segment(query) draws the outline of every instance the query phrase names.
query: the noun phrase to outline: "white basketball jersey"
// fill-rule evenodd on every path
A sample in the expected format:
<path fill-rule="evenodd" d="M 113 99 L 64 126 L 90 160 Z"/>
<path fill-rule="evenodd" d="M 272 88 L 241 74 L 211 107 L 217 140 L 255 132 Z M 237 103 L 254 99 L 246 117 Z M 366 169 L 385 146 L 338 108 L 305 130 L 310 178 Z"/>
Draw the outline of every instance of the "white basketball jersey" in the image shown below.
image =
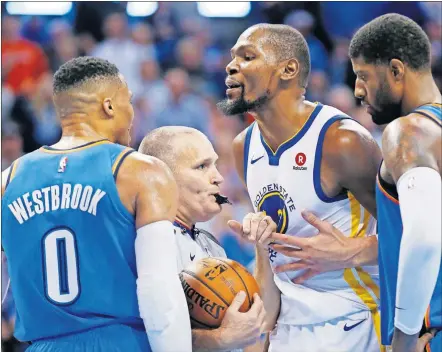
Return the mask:
<path fill-rule="evenodd" d="M 351 194 L 346 192 L 333 198 L 326 197 L 321 187 L 320 172 L 322 149 L 325 134 L 329 126 L 337 120 L 351 118 L 337 109 L 318 103 L 313 112 L 299 132 L 293 137 L 281 145 L 275 154 L 264 140 L 257 123 L 253 123 L 247 131 L 244 152 L 244 175 L 251 200 L 255 211 L 265 211 L 278 225 L 278 232 L 309 238 L 319 232 L 301 217 L 301 210 L 310 210 L 320 218 L 330 223 L 349 237 L 361 237 L 375 234 L 376 221 L 358 202 Z M 379 302 L 378 266 L 369 266 L 330 272 L 315 276 L 301 285 L 294 284 L 291 280 L 300 275 L 302 271 L 275 274 L 275 281 L 282 293 L 281 311 L 278 321 L 282 323 L 300 325 L 319 323 L 365 310 L 376 310 Z M 269 257 L 272 267 L 295 260 L 269 249 Z"/>

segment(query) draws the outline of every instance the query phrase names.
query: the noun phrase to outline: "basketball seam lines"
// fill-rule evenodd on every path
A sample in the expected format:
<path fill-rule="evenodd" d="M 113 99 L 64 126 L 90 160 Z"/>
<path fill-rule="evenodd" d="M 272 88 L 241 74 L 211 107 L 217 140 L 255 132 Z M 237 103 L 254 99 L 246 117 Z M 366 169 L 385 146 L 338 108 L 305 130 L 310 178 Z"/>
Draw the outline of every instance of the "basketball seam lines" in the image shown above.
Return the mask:
<path fill-rule="evenodd" d="M 183 272 L 191 276 L 195 279 L 202 283 L 205 286 L 212 292 L 226 305 L 226 309 L 228 308 L 229 304 L 219 295 L 217 291 L 216 291 L 211 287 L 209 286 L 203 281 L 198 277 L 193 275 L 193 273 L 189 271 L 185 270 L 183 270 Z"/>
<path fill-rule="evenodd" d="M 190 320 L 192 320 L 203 326 L 207 328 L 214 329 L 218 328 L 218 326 L 209 325 L 199 321 L 199 320 L 196 319 L 192 317 L 190 317 Z"/>
<path fill-rule="evenodd" d="M 248 291 L 247 287 L 244 281 L 240 275 L 236 270 L 234 267 L 227 262 L 220 258 L 215 258 L 218 260 L 224 263 L 230 267 L 237 275 L 240 279 L 242 283 L 248 298 L 249 304 L 249 308 L 250 308 L 252 304 L 252 300 L 250 299 L 250 295 Z"/>

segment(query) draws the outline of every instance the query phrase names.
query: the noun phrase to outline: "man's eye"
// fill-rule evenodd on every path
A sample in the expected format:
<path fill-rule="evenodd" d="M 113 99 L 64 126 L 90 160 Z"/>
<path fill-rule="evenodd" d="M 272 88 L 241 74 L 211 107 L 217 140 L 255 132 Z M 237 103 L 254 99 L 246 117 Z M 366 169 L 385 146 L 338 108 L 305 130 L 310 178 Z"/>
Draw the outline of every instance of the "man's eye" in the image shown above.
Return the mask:
<path fill-rule="evenodd" d="M 206 165 L 204 164 L 202 164 L 197 167 L 199 168 L 197 169 L 202 170 L 206 168 Z"/>

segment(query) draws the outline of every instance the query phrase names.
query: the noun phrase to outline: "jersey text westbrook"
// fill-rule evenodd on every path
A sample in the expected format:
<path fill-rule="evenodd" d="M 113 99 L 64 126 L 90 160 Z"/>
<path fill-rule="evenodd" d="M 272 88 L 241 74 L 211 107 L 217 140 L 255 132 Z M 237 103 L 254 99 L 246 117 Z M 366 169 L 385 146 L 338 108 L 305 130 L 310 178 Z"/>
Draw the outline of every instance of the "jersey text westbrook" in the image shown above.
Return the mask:
<path fill-rule="evenodd" d="M 96 216 L 98 203 L 103 197 L 107 193 L 98 188 L 95 191 L 92 186 L 78 184 L 72 185 L 68 183 L 60 185 L 54 185 L 28 192 L 19 197 L 10 204 L 7 205 L 16 219 L 21 224 L 33 217 L 33 216 L 62 209 L 79 209 L 80 211 L 87 212 L 92 215 Z"/>

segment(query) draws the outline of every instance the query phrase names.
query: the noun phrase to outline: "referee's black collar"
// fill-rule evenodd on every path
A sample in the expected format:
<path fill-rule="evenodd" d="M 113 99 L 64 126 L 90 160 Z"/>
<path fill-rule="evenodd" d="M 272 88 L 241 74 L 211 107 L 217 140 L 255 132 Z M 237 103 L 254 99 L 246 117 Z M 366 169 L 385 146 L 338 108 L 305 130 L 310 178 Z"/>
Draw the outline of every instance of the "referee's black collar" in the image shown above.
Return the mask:
<path fill-rule="evenodd" d="M 181 228 L 183 234 L 186 233 L 194 240 L 195 240 L 195 237 L 198 231 L 195 227 L 195 225 L 192 225 L 192 227 L 190 227 L 183 222 L 177 218 L 176 218 L 173 224 L 178 227 Z"/>

